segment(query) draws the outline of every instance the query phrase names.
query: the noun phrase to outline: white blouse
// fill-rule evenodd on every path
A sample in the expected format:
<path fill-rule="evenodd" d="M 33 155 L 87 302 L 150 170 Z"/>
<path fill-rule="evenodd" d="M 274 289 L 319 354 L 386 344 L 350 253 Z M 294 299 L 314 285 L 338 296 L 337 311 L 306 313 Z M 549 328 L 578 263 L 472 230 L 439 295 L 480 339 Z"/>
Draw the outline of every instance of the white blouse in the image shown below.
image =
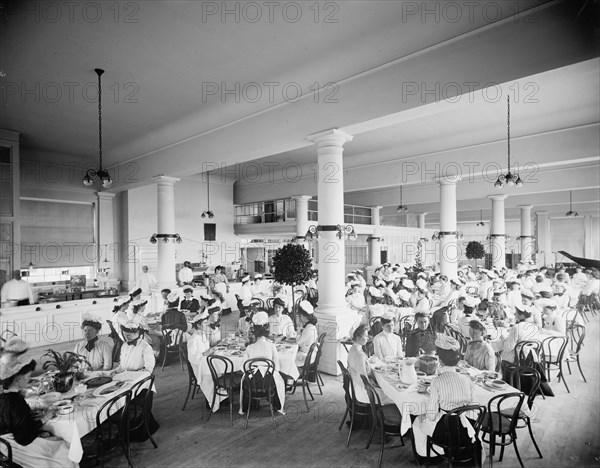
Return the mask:
<path fill-rule="evenodd" d="M 269 317 L 269 322 L 270 330 L 271 334 L 278 335 L 283 335 L 287 336 L 289 330 L 293 330 L 293 324 L 291 319 L 288 315 L 282 314 L 278 317 L 275 313 L 275 315 Z"/>
<path fill-rule="evenodd" d="M 279 371 L 279 359 L 278 352 L 274 343 L 267 341 L 265 337 L 261 337 L 254 343 L 248 346 L 244 352 L 243 357 L 244 361 L 251 359 L 258 358 L 264 358 L 272 360 L 274 363 L 275 371 Z"/>
<path fill-rule="evenodd" d="M 374 353 L 379 359 L 383 360 L 387 357 L 403 357 L 404 355 L 402 348 L 402 341 L 400 337 L 394 333 L 380 332 L 373 340 Z"/>
<path fill-rule="evenodd" d="M 113 348 L 108 342 L 98 338 L 93 349 L 90 351 L 86 350 L 87 340 L 82 341 L 76 344 L 74 352 L 85 357 L 87 361 L 91 364 L 93 370 L 112 370 L 112 350 Z"/>
<path fill-rule="evenodd" d="M 121 348 L 119 370 L 123 371 L 127 370 L 132 371 L 146 370 L 151 373 L 153 372 L 155 365 L 155 359 L 153 351 L 150 345 L 141 337 L 139 337 L 136 346 L 132 346 L 124 342 Z"/>

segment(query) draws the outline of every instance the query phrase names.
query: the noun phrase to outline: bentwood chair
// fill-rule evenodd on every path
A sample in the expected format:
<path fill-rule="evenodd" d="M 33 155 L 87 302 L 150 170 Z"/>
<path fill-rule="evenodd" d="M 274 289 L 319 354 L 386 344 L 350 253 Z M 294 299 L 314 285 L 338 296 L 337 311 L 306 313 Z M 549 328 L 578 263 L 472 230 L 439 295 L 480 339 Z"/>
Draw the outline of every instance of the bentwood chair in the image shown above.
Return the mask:
<path fill-rule="evenodd" d="M 269 314 L 270 316 L 274 311 L 274 305 L 275 297 L 270 297 L 266 299 L 266 305 L 267 311 Z"/>
<path fill-rule="evenodd" d="M 194 399 L 195 394 L 201 389 L 198 383 L 192 366 L 188 358 L 187 353 L 187 347 L 181 345 L 180 350 L 180 357 L 184 363 L 185 362 L 188 373 L 188 387 L 187 394 L 181 411 L 184 411 L 191 393 L 191 398 Z"/>
<path fill-rule="evenodd" d="M 401 339 L 403 352 L 405 350 L 406 342 L 408 334 L 411 332 L 414 326 L 414 314 L 409 314 L 402 317 L 399 322 L 399 335 Z"/>
<path fill-rule="evenodd" d="M 276 389 L 273 377 L 275 370 L 273 361 L 265 358 L 256 358 L 245 361 L 243 365 L 244 373 L 242 379 L 243 391 L 248 405 L 246 413 L 245 429 L 247 427 L 253 401 L 267 400 L 269 404 L 273 426 L 277 429 L 274 413 L 274 399 L 276 395 Z"/>
<path fill-rule="evenodd" d="M 467 338 L 459 331 L 455 329 L 450 325 L 446 324 L 445 329 L 446 334 L 454 338 L 459 342 L 460 346 L 460 353 L 461 359 L 463 359 L 467 349 L 468 343 Z"/>
<path fill-rule="evenodd" d="M 217 355 L 212 355 L 207 357 L 207 362 L 211 375 L 213 383 L 213 397 L 210 406 L 209 412 L 206 421 L 208 422 L 212 414 L 212 409 L 215 403 L 217 396 L 224 396 L 229 399 L 230 421 L 233 426 L 233 396 L 236 390 L 239 390 L 242 374 L 239 372 L 234 372 L 234 366 L 232 361 L 225 357 Z"/>
<path fill-rule="evenodd" d="M 146 377 L 133 385 L 130 390 L 132 397 L 129 407 L 129 440 L 136 442 L 143 442 L 149 438 L 155 449 L 159 447 L 151 435 L 159 428 L 152 414 L 153 398 L 153 389 L 155 377 L 152 373 Z"/>
<path fill-rule="evenodd" d="M 163 360 L 161 368 L 163 372 L 168 356 L 175 354 L 180 357 L 179 358 L 182 369 L 184 371 L 183 363 L 179 350 L 181 343 L 182 334 L 180 329 L 175 325 L 166 324 L 161 327 L 163 351 Z"/>
<path fill-rule="evenodd" d="M 513 444 L 521 467 L 524 468 L 516 442 L 517 437 L 516 430 L 516 426 L 523 401 L 525 396 L 524 393 L 518 393 L 512 393 L 500 394 L 490 399 L 487 406 L 487 417 L 481 429 L 483 433 L 482 440 L 490 445 L 490 451 L 489 458 L 490 468 L 493 466 L 493 459 L 497 445 L 501 447 L 499 461 L 502 461 L 505 446 Z M 508 417 L 506 408 L 502 408 L 506 403 L 512 409 L 512 413 Z M 498 436 L 501 441 L 496 441 Z"/>
<path fill-rule="evenodd" d="M 444 422 L 438 425 L 432 436 L 427 436 L 427 466 L 429 466 L 429 461 L 432 454 L 439 457 L 446 458 L 450 467 L 454 463 L 463 463 L 470 462 L 469 466 L 481 467 L 481 442 L 479 435 L 487 413 L 485 406 L 473 405 L 460 407 L 448 412 L 444 417 Z M 474 436 L 475 440 L 470 437 L 466 428 L 462 425 L 461 418 L 464 415 L 468 420 L 475 432 Z M 444 449 L 441 453 L 436 450 L 436 446 Z"/>
<path fill-rule="evenodd" d="M 541 380 L 541 376 L 536 369 L 529 367 L 516 367 L 511 374 L 510 384 L 517 389 L 523 392 L 527 395 L 526 404 L 530 411 L 533 407 L 534 401 L 539 392 Z M 542 454 L 533 435 L 531 423 L 531 415 L 521 409 L 518 414 L 518 421 L 516 427 L 517 429 L 527 427 L 533 443 L 540 458 L 543 458 Z M 509 408 L 502 413 L 508 417 L 512 417 L 514 413 L 513 408 Z M 522 421 L 524 425 L 517 425 Z"/>
<path fill-rule="evenodd" d="M 541 342 L 536 340 L 526 340 L 518 342 L 515 346 L 515 363 L 519 366 L 526 366 L 530 364 L 540 362 L 540 358 L 542 350 L 541 346 Z"/>
<path fill-rule="evenodd" d="M 4 439 L 0 438 L 0 468 L 22 468 L 21 466 L 13 462 L 12 453 L 12 448 L 10 444 Z"/>
<path fill-rule="evenodd" d="M 567 364 L 570 376 L 571 372 L 570 363 L 572 362 L 576 362 L 584 382 L 588 382 L 587 381 L 582 371 L 580 361 L 580 356 L 584 341 L 585 337 L 585 326 L 576 324 L 572 326 L 570 331 L 571 337 L 571 343 L 575 343 L 574 344 L 575 349 L 570 351 L 565 361 Z"/>
<path fill-rule="evenodd" d="M 294 394 L 299 382 L 302 386 L 303 396 L 306 407 L 306 411 L 309 412 L 309 408 L 306 393 L 307 390 L 312 400 L 314 400 L 314 397 L 310 389 L 309 384 L 311 382 L 317 382 L 322 395 L 322 393 L 318 379 L 315 362 L 317 357 L 319 343 L 316 342 L 311 345 L 307 354 L 306 355 L 303 366 L 299 367 L 298 369 L 300 373 L 299 377 L 294 382 L 290 389 L 290 394 Z"/>
<path fill-rule="evenodd" d="M 550 382 L 550 370 L 558 370 L 559 372 L 557 378 L 559 382 L 562 379 L 568 393 L 571 393 L 564 377 L 563 368 L 563 360 L 568 341 L 567 336 L 552 336 L 542 340 L 542 359 L 541 361 L 546 370 L 548 382 Z"/>
<path fill-rule="evenodd" d="M 321 387 L 324 386 L 324 382 L 318 368 L 323 350 L 325 340 L 326 336 L 326 333 L 322 333 L 318 338 L 319 345 L 317 350 L 317 354 L 315 362 L 315 369 L 317 380 L 318 385 L 321 395 L 323 394 Z"/>
<path fill-rule="evenodd" d="M 349 446 L 350 439 L 355 422 L 359 418 L 367 418 L 371 413 L 370 404 L 366 404 L 358 401 L 355 396 L 355 392 L 352 379 L 346 367 L 338 360 L 337 362 L 343 374 L 343 386 L 345 394 L 346 409 L 338 430 L 340 431 L 348 415 L 350 419 L 349 431 L 346 446 Z"/>
<path fill-rule="evenodd" d="M 109 326 L 111 331 L 109 337 L 113 340 L 114 344 L 112 351 L 112 359 L 113 363 L 119 362 L 120 358 L 120 351 L 123 344 L 122 340 L 118 334 L 111 320 L 106 320 Z"/>
<path fill-rule="evenodd" d="M 261 298 L 256 297 L 252 297 L 251 300 L 252 303 L 259 309 L 264 309 L 265 307 L 265 303 L 263 299 Z"/>
<path fill-rule="evenodd" d="M 404 442 L 401 431 L 401 427 L 402 415 L 395 404 L 382 405 L 379 396 L 371 383 L 367 377 L 363 375 L 361 377 L 366 389 L 370 404 L 372 423 L 370 436 L 365 449 L 368 449 L 371 443 L 376 430 L 379 430 L 380 442 L 380 447 L 379 456 L 377 464 L 378 468 L 381 466 L 385 442 L 385 436 L 396 436 L 400 437 L 401 445 L 404 446 Z"/>
<path fill-rule="evenodd" d="M 84 458 L 96 458 L 96 464 L 101 463 L 104 467 L 104 459 L 107 453 L 119 447 L 121 447 L 130 467 L 134 467 L 131 461 L 130 449 L 129 430 L 129 419 L 128 415 L 131 398 L 131 391 L 129 390 L 113 397 L 107 401 L 97 410 L 95 419 L 96 423 L 96 428 L 81 439 L 84 450 Z"/>

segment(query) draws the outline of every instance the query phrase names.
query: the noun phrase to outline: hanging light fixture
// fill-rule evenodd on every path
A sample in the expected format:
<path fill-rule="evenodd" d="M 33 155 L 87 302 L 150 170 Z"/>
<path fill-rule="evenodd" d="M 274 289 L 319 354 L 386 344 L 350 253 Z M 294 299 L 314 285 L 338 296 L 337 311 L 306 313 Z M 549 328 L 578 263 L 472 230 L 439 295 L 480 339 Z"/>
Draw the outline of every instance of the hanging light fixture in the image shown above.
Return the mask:
<path fill-rule="evenodd" d="M 498 188 L 502 188 L 504 185 L 522 187 L 524 184 L 518 173 L 512 174 L 511 172 L 510 149 L 510 94 L 507 98 L 507 147 L 508 165 L 508 169 L 507 174 L 500 174 L 495 183 L 494 182 L 494 187 Z"/>
<path fill-rule="evenodd" d="M 210 219 L 214 218 L 214 214 L 210 209 L 210 174 L 211 173 L 207 172 L 207 205 L 208 209 L 202 212 L 201 217 L 204 218 L 208 217 Z"/>
<path fill-rule="evenodd" d="M 86 186 L 92 186 L 95 182 L 94 178 L 98 176 L 104 188 L 108 188 L 113 184 L 113 180 L 108 171 L 103 169 L 102 164 L 102 119 L 101 88 L 101 76 L 104 72 L 104 70 L 96 68 L 95 71 L 98 76 L 98 120 L 99 124 L 98 128 L 99 142 L 99 168 L 97 171 L 93 169 L 89 169 L 83 179 L 83 184 Z"/>
<path fill-rule="evenodd" d="M 484 210 L 480 210 L 480 220 L 476 225 L 477 227 L 481 227 L 485 226 L 485 225 L 482 218 L 482 211 Z"/>
<path fill-rule="evenodd" d="M 577 212 L 572 210 L 572 191 L 570 191 L 570 205 L 569 210 L 565 215 L 565 216 L 570 217 L 577 217 L 579 216 Z"/>
<path fill-rule="evenodd" d="M 403 188 L 404 187 L 400 186 L 400 205 L 398 206 L 396 211 L 399 212 L 407 212 L 408 210 L 408 206 L 404 205 L 403 202 Z"/>

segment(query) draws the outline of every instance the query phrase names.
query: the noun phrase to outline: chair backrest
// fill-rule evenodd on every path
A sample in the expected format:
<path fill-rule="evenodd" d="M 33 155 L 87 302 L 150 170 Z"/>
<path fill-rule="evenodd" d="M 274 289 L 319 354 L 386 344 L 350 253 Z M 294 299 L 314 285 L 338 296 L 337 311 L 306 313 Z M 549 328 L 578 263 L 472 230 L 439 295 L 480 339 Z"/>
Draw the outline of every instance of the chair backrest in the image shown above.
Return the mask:
<path fill-rule="evenodd" d="M 316 372 L 317 368 L 315 363 L 317 358 L 319 343 L 315 342 L 310 346 L 305 358 L 301 377 L 303 380 L 307 380 L 313 382 L 316 380 Z"/>
<path fill-rule="evenodd" d="M 111 332 L 109 336 L 111 339 L 123 342 L 122 341 L 114 326 L 112 321 L 110 320 L 106 320 L 106 321 L 108 324 L 111 331 Z"/>
<path fill-rule="evenodd" d="M 571 345 L 572 349 L 571 354 L 573 356 L 577 356 L 583 347 L 583 343 L 585 338 L 586 329 L 584 325 L 574 324 L 571 328 L 569 332 L 571 336 Z"/>
<path fill-rule="evenodd" d="M 572 326 L 576 323 L 577 315 L 578 317 L 579 311 L 575 308 L 570 308 L 565 310 L 562 314 L 562 316 L 565 320 L 566 326 L 568 328 Z"/>
<path fill-rule="evenodd" d="M 488 402 L 488 415 L 491 421 L 492 413 L 504 414 L 508 418 L 500 417 L 497 418 L 498 423 L 498 427 L 493 427 L 493 431 L 497 433 L 514 433 L 515 428 L 518 421 L 518 417 L 525 397 L 525 394 L 521 392 L 515 392 L 493 396 Z M 503 412 L 503 406 L 507 406 L 513 410 L 512 415 L 508 416 L 508 410 L 505 408 Z M 490 427 L 490 432 L 492 432 L 492 428 Z M 515 405 L 515 400 L 517 401 Z"/>
<path fill-rule="evenodd" d="M 349 373 L 347 369 L 339 359 L 337 362 L 340 369 L 342 373 L 343 379 L 343 387 L 345 395 L 345 399 L 348 409 L 352 409 L 352 396 L 350 388 L 352 384 L 351 378 Z"/>
<path fill-rule="evenodd" d="M 175 351 L 178 352 L 178 349 L 168 349 L 181 345 L 182 334 L 180 328 L 175 324 L 166 324 L 161 327 L 161 332 L 166 344 L 167 352 L 171 352 Z M 176 331 L 176 333 L 171 333 L 172 331 Z"/>
<path fill-rule="evenodd" d="M 548 362 L 557 363 L 562 361 L 568 342 L 568 338 L 565 336 L 551 336 L 546 338 L 541 342 L 541 346 L 542 354 L 544 361 Z"/>
<path fill-rule="evenodd" d="M 318 367 L 322 353 L 325 340 L 326 336 L 326 333 L 322 333 L 321 336 L 320 334 L 317 341 L 318 343 L 317 355 L 315 361 L 315 365 L 318 369 Z"/>
<path fill-rule="evenodd" d="M 12 455 L 12 448 L 10 444 L 4 439 L 0 438 L 0 467 L 5 468 L 12 468 L 13 464 Z"/>
<path fill-rule="evenodd" d="M 526 341 L 521 341 L 516 344 L 514 352 L 515 356 L 515 363 L 520 366 L 525 366 L 531 364 L 535 362 L 539 362 L 540 358 L 541 350 L 541 342 L 534 340 L 524 340 Z"/>
<path fill-rule="evenodd" d="M 188 380 L 189 385 L 195 384 L 197 383 L 195 374 L 192 365 L 189 360 L 187 346 L 182 345 L 179 348 L 180 357 L 183 363 L 185 362 L 188 373 L 189 382 Z"/>
<path fill-rule="evenodd" d="M 264 309 L 265 307 L 265 303 L 263 299 L 261 298 L 256 297 L 252 297 L 251 300 L 251 302 L 255 304 L 256 307 L 260 309 Z"/>
<path fill-rule="evenodd" d="M 103 440 L 112 439 L 116 437 L 124 437 L 128 439 L 129 427 L 129 417 L 120 417 L 119 420 L 117 432 L 113 433 L 115 428 L 113 424 L 107 424 L 103 425 L 102 422 L 110 418 L 119 412 L 123 415 L 128 415 L 129 407 L 131 400 L 131 389 L 113 397 L 102 405 L 96 412 L 96 422 L 97 438 L 100 445 L 99 447 L 103 445 Z"/>
<path fill-rule="evenodd" d="M 522 392 L 527 396 L 527 404 L 529 408 L 531 408 L 535 399 L 539 392 L 541 381 L 540 373 L 534 367 L 518 366 L 513 369 L 510 375 L 510 385 L 511 385 Z"/>
<path fill-rule="evenodd" d="M 231 388 L 234 384 L 233 372 L 234 368 L 233 362 L 229 358 L 219 355 L 211 355 L 207 357 L 207 362 L 211 375 L 215 389 L 216 390 L 219 386 L 219 379 L 222 375 L 221 383 L 222 382 L 224 388 Z"/>
<path fill-rule="evenodd" d="M 477 405 L 465 406 L 454 409 L 448 413 L 445 419 L 445 427 L 448 438 L 446 449 L 446 455 L 450 461 L 467 461 L 472 458 L 466 456 L 467 450 L 473 446 L 473 441 L 462 424 L 461 420 L 462 414 L 471 420 L 471 424 L 475 432 L 475 436 L 479 439 L 478 435 L 481 429 L 487 412 L 485 406 Z"/>
<path fill-rule="evenodd" d="M 454 328 L 448 324 L 446 324 L 444 329 L 445 329 L 446 334 L 456 339 L 460 344 L 460 349 L 461 359 L 465 354 L 467 349 L 468 341 L 466 337 L 459 331 Z"/>
<path fill-rule="evenodd" d="M 383 418 L 381 401 L 378 395 L 373 386 L 369 380 L 365 375 L 361 375 L 361 378 L 366 389 L 369 401 L 371 412 L 372 417 L 374 421 L 376 421 L 380 427 L 383 423 Z"/>
<path fill-rule="evenodd" d="M 131 397 L 132 401 L 138 398 L 144 398 L 141 405 L 134 404 L 130 405 L 131 411 L 131 416 L 133 421 L 138 421 L 138 426 L 139 424 L 138 416 L 142 414 L 147 415 L 151 414 L 153 402 L 153 393 L 152 389 L 154 385 L 155 375 L 149 373 L 149 375 L 133 385 L 129 391 L 131 392 Z"/>
<path fill-rule="evenodd" d="M 270 396 L 273 392 L 272 382 L 274 370 L 274 363 L 272 360 L 264 358 L 254 358 L 245 361 L 243 365 L 244 376 L 243 379 L 244 383 L 250 390 L 252 394 L 258 397 L 263 397 Z"/>
<path fill-rule="evenodd" d="M 268 297 L 266 301 L 266 307 L 268 311 L 273 311 L 274 309 L 274 305 L 275 297 Z"/>

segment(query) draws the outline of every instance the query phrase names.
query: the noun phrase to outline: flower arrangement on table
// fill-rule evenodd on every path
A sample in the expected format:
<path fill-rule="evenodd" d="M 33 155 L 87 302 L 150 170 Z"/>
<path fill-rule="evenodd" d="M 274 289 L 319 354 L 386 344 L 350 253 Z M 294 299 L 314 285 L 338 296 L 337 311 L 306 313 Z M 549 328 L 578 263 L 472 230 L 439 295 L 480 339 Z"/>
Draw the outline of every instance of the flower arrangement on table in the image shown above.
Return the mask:
<path fill-rule="evenodd" d="M 92 368 L 91 364 L 87 360 L 84 356 L 73 352 L 67 351 L 62 354 L 50 349 L 41 358 L 49 358 L 43 364 L 43 370 L 46 371 L 53 368 L 58 371 L 54 382 L 55 386 L 58 391 L 67 391 L 72 387 L 74 379 L 81 380 L 85 377 L 85 371 Z"/>

